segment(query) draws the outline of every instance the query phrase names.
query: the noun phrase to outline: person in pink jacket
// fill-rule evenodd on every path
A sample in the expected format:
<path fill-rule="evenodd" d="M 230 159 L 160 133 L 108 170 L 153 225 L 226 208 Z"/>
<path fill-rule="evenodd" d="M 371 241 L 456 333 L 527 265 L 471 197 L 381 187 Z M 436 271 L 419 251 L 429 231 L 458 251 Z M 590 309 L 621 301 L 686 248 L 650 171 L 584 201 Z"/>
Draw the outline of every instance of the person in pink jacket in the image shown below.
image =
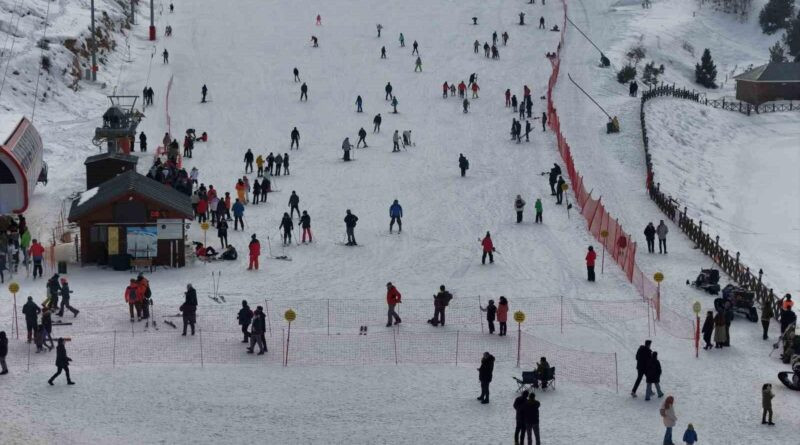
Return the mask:
<path fill-rule="evenodd" d="M 503 296 L 500 296 L 497 308 L 497 320 L 499 324 L 499 336 L 505 336 L 507 331 L 507 320 L 509 307 L 507 299 Z"/>

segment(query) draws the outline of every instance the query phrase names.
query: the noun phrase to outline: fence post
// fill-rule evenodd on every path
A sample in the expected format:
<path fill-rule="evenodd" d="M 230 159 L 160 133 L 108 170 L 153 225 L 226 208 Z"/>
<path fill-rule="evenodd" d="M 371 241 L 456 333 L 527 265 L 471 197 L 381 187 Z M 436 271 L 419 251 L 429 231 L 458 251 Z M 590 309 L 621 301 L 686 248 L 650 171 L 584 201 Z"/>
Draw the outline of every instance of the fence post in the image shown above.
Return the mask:
<path fill-rule="evenodd" d="M 27 349 L 27 370 L 29 373 L 30 369 L 30 356 L 31 342 L 27 343 L 28 348 Z"/>
<path fill-rule="evenodd" d="M 397 330 L 396 329 L 392 329 L 393 335 L 394 350 L 395 360 L 395 364 L 398 365 L 397 346 L 396 332 Z"/>
<path fill-rule="evenodd" d="M 282 354 L 282 362 L 285 368 L 286 366 L 286 352 L 285 335 L 285 331 L 283 327 L 281 331 L 282 332 L 281 345 L 282 346 L 281 350 Z"/>
<path fill-rule="evenodd" d="M 563 294 L 560 298 L 560 329 L 562 335 L 563 333 Z"/>
<path fill-rule="evenodd" d="M 330 335 L 330 299 L 327 299 L 327 335 Z"/>
<path fill-rule="evenodd" d="M 203 344 L 202 337 L 202 329 L 198 327 L 199 338 L 200 348 L 201 368 L 205 367 L 204 366 Z"/>
<path fill-rule="evenodd" d="M 615 372 L 615 380 L 616 392 L 619 393 L 618 371 L 617 354 L 618 353 L 614 352 Z"/>
<path fill-rule="evenodd" d="M 113 338 L 112 355 L 112 368 L 115 368 L 116 345 L 116 330 L 114 330 Z"/>
<path fill-rule="evenodd" d="M 481 296 L 479 295 L 478 294 L 479 304 L 479 318 L 481 326 L 481 332 L 483 335 L 484 331 L 484 326 L 481 308 L 482 306 Z"/>
<path fill-rule="evenodd" d="M 516 366 L 518 369 L 520 365 L 520 361 L 521 341 L 521 323 L 518 322 L 518 340 L 517 357 L 517 361 Z"/>
<path fill-rule="evenodd" d="M 456 340 L 455 359 L 455 364 L 457 367 L 458 363 L 459 343 L 459 335 L 460 331 L 457 330 Z"/>
<path fill-rule="evenodd" d="M 267 318 L 269 332 L 271 338 L 272 333 L 271 328 L 271 324 L 269 308 L 269 302 L 265 297 L 264 302 L 265 300 L 266 316 L 266 320 Z"/>

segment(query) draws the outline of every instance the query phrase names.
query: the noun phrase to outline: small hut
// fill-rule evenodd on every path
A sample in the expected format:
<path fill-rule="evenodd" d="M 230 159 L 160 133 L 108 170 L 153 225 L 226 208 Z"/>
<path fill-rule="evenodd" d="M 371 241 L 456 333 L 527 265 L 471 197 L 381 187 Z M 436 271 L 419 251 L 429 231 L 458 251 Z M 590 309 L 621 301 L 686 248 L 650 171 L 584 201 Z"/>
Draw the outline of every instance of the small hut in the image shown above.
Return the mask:
<path fill-rule="evenodd" d="M 135 171 L 138 160 L 138 157 L 121 153 L 102 153 L 86 158 L 84 163 L 86 170 L 86 186 L 87 190 L 95 187 L 115 177 L 120 174 L 130 170 Z"/>
<path fill-rule="evenodd" d="M 800 63 L 769 63 L 752 69 L 733 78 L 736 80 L 736 99 L 758 106 L 766 102 L 782 100 L 800 100 Z"/>

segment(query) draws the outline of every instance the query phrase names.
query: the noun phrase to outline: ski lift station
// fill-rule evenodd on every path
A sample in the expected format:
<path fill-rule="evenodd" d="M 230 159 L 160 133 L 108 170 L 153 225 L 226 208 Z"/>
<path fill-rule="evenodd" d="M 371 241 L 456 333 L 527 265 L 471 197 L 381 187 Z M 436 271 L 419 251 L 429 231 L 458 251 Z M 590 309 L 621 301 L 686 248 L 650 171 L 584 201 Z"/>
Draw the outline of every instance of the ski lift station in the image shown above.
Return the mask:
<path fill-rule="evenodd" d="M 43 160 L 43 145 L 39 133 L 28 119 L 20 115 L 2 114 L 0 118 L 0 137 L 4 141 L 0 148 L 0 214 L 17 213 L 22 213 L 28 208 L 37 182 L 47 183 L 47 167 Z"/>

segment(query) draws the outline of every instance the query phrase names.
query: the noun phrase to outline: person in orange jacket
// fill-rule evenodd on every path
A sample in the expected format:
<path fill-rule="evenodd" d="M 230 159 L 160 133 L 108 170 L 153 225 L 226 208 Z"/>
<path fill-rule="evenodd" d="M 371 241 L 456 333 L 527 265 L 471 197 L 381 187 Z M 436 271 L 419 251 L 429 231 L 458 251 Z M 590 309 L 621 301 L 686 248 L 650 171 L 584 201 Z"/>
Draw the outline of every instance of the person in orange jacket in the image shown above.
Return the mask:
<path fill-rule="evenodd" d="M 587 270 L 588 277 L 588 281 L 593 282 L 595 281 L 595 274 L 594 269 L 596 257 L 596 253 L 592 246 L 588 246 L 588 251 L 585 258 Z"/>
<path fill-rule="evenodd" d="M 151 293 L 149 287 L 149 281 L 141 273 L 137 276 L 136 283 L 137 287 L 136 292 L 137 299 L 141 307 L 142 315 L 142 319 L 149 319 L 149 308 L 150 300 L 149 300 Z"/>
<path fill-rule="evenodd" d="M 500 296 L 496 314 L 497 320 L 499 324 L 499 336 L 507 336 L 507 318 L 509 309 L 509 305 L 507 300 L 504 296 Z"/>
<path fill-rule="evenodd" d="M 126 302 L 129 305 L 130 321 L 134 323 L 134 308 L 136 309 L 136 313 L 139 320 L 141 320 L 141 306 L 138 302 L 138 297 L 137 293 L 138 287 L 137 283 L 135 279 L 131 278 L 130 281 L 129 286 L 125 289 L 124 296 Z"/>
<path fill-rule="evenodd" d="M 386 327 L 392 327 L 392 322 L 394 319 L 394 324 L 398 324 L 401 323 L 401 319 L 395 310 L 395 306 L 401 302 L 401 294 L 394 285 L 389 281 L 386 286 L 387 286 L 387 293 L 386 297 L 388 308 L 388 318 Z"/>
<path fill-rule="evenodd" d="M 249 244 L 249 265 L 248 270 L 259 270 L 259 262 L 258 262 L 260 254 L 260 243 L 257 239 L 255 234 L 251 235 L 251 240 Z"/>
<path fill-rule="evenodd" d="M 245 203 L 246 187 L 242 179 L 238 179 L 237 184 L 236 183 L 235 188 L 239 202 L 243 203 L 244 204 Z"/>
<path fill-rule="evenodd" d="M 32 244 L 29 250 L 29 254 L 33 260 L 33 279 L 37 278 L 37 270 L 38 272 L 38 277 L 42 277 L 43 270 L 42 265 L 45 248 L 39 243 L 37 239 L 33 239 Z"/>
<path fill-rule="evenodd" d="M 485 236 L 481 241 L 481 244 L 483 248 L 482 260 L 482 264 L 485 264 L 487 254 L 491 265 L 493 262 L 493 253 L 495 250 L 489 231 L 488 230 Z"/>

